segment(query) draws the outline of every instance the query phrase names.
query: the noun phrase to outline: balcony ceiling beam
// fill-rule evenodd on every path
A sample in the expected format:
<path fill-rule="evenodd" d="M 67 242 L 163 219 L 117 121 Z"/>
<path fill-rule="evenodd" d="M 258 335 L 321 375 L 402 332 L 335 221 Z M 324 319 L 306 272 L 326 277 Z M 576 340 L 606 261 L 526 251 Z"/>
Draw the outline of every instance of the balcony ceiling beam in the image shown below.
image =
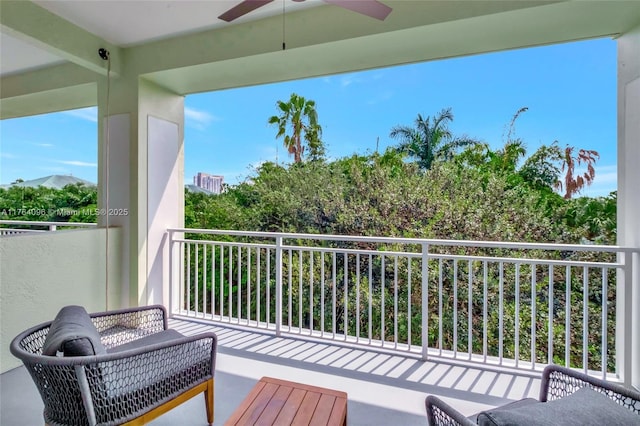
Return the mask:
<path fill-rule="evenodd" d="M 97 86 L 95 73 L 72 63 L 64 63 L 20 74 L 9 75 L 0 79 L 0 119 L 5 119 L 93 106 L 97 105 Z"/>

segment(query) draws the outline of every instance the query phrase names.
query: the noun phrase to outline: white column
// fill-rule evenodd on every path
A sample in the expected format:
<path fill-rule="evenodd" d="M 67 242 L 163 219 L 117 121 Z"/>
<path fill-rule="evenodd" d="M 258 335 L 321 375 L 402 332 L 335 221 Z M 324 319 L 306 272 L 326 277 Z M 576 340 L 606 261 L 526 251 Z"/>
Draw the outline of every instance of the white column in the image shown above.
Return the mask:
<path fill-rule="evenodd" d="M 618 38 L 618 213 L 617 220 L 619 245 L 640 249 L 640 191 L 638 187 L 640 180 L 640 117 L 640 25 Z M 617 355 L 624 352 L 623 365 L 618 365 L 626 384 L 640 388 L 640 263 L 638 253 L 631 255 L 632 272 L 625 275 L 627 280 L 626 286 L 623 278 L 618 286 L 618 290 L 625 286 L 631 294 L 619 291 L 617 308 L 619 312 L 618 325 L 624 320 L 624 332 L 617 335 Z"/>
<path fill-rule="evenodd" d="M 123 297 L 122 306 L 134 306 L 152 304 L 163 304 L 169 307 L 169 250 L 166 229 L 172 227 L 183 227 L 184 221 L 183 147 L 184 123 L 184 98 L 136 76 L 130 78 L 125 74 L 109 83 L 109 101 L 107 106 L 107 81 L 101 83 L 99 101 L 99 117 L 107 117 L 107 111 L 110 118 L 100 123 L 99 196 L 99 210 L 108 209 L 110 216 L 99 216 L 99 226 L 117 226 L 123 228 L 122 273 L 120 277 L 110 279 L 111 285 L 121 285 Z"/>

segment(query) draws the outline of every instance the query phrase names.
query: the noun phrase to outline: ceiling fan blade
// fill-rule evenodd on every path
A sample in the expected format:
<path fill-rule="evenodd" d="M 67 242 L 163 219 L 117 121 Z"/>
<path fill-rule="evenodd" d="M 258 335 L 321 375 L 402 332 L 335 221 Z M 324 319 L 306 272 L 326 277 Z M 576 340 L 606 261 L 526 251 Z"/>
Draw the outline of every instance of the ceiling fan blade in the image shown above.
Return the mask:
<path fill-rule="evenodd" d="M 218 18 L 227 22 L 230 22 L 252 11 L 273 1 L 274 0 L 243 0 L 242 2 L 227 11 L 218 17 Z"/>
<path fill-rule="evenodd" d="M 392 10 L 392 8 L 376 0 L 323 0 L 327 3 L 335 5 L 379 20 L 384 20 L 389 15 Z"/>

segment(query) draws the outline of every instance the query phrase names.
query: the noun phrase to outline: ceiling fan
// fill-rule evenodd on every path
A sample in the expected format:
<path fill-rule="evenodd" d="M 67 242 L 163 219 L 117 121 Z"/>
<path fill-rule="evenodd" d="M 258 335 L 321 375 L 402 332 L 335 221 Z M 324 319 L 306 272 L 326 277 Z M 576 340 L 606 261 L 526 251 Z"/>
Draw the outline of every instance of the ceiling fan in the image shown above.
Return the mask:
<path fill-rule="evenodd" d="M 376 0 L 322 0 L 326 3 L 332 4 L 379 20 L 384 20 L 392 10 L 392 8 Z M 227 22 L 230 22 L 260 7 L 272 2 L 273 0 L 244 0 L 218 17 L 218 18 Z M 292 1 L 300 2 L 305 0 L 294 0 Z"/>

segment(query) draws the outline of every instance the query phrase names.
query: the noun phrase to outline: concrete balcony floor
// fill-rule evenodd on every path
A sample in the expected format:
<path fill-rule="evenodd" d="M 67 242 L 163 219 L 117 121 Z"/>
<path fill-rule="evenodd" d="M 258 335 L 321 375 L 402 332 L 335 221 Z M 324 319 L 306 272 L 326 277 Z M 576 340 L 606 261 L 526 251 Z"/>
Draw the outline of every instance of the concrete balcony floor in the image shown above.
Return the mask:
<path fill-rule="evenodd" d="M 288 337 L 277 338 L 270 334 L 176 319 L 172 319 L 169 326 L 188 336 L 204 331 L 215 331 L 220 339 L 216 366 L 215 399 L 215 425 L 222 425 L 261 376 L 269 376 L 341 390 L 348 393 L 348 425 L 426 425 L 424 401 L 427 394 L 436 394 L 467 415 L 523 397 L 537 397 L 540 384 L 538 372 L 521 371 L 471 364 L 467 365 L 442 359 L 434 359 L 424 362 L 414 357 L 324 342 Z M 20 367 L 0 375 L 0 424 L 16 426 L 42 425 L 42 403 L 35 387 L 24 367 Z M 206 425 L 204 401 L 198 396 L 153 421 L 152 426 Z"/>

